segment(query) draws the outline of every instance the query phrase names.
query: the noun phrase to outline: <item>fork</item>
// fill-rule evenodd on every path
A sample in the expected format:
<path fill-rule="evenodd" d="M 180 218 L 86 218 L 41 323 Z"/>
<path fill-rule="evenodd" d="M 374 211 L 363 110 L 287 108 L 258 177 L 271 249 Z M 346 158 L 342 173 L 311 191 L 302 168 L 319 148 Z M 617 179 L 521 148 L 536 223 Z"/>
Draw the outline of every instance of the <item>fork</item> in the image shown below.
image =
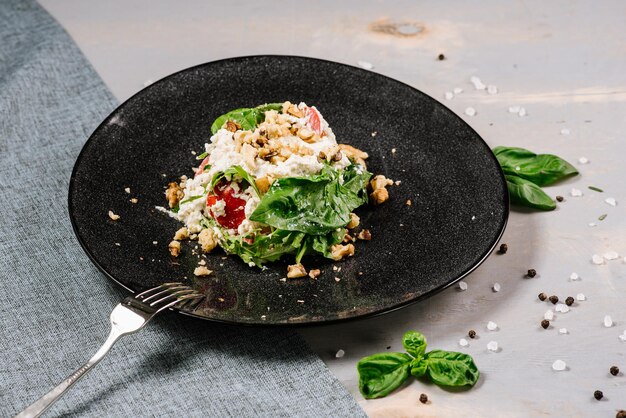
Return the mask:
<path fill-rule="evenodd" d="M 57 386 L 18 414 L 15 418 L 31 418 L 38 417 L 46 411 L 49 407 L 69 390 L 76 382 L 101 361 L 118 339 L 123 336 L 137 332 L 147 324 L 155 315 L 164 310 L 173 307 L 178 304 L 185 304 L 194 300 L 199 301 L 203 296 L 192 289 L 177 282 L 166 283 L 138 294 L 133 297 L 127 297 L 113 309 L 110 316 L 111 328 L 110 334 L 102 346 L 93 357 Z"/>

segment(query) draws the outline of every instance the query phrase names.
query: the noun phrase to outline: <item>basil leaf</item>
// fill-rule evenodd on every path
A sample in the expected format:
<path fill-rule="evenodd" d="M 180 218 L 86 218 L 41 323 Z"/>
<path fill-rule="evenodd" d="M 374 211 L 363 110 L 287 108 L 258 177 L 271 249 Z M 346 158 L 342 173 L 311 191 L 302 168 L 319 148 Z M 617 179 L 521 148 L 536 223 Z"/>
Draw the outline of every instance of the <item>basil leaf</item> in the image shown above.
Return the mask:
<path fill-rule="evenodd" d="M 344 170 L 337 170 L 328 165 L 324 166 L 320 174 L 308 176 L 283 178 L 275 180 L 249 219 L 254 221 L 261 222 L 276 228 L 307 233 L 313 235 L 325 235 L 345 226 L 350 220 L 350 213 L 356 208 L 367 202 L 366 186 L 372 174 L 353 164 L 349 166 Z"/>
<path fill-rule="evenodd" d="M 556 204 L 553 199 L 549 197 L 546 193 L 542 191 L 540 187 L 529 181 L 513 175 L 505 175 L 510 199 L 512 203 L 523 206 L 526 206 L 542 210 L 552 210 L 556 208 Z"/>
<path fill-rule="evenodd" d="M 425 359 L 428 365 L 427 373 L 435 384 L 446 386 L 472 386 L 478 381 L 480 374 L 471 356 L 465 353 L 442 351 L 444 350 L 433 350 L 425 355 Z"/>
<path fill-rule="evenodd" d="M 412 357 L 407 354 L 403 353 L 390 352 L 377 354 L 363 358 L 358 362 L 357 367 L 359 378 L 359 389 L 361 393 L 366 399 L 370 399 L 384 397 L 404 383 L 409 378 L 409 369 Z"/>
<path fill-rule="evenodd" d="M 271 110 L 282 111 L 282 103 L 272 103 L 258 106 L 254 108 L 240 108 L 231 111 L 218 117 L 212 124 L 211 129 L 212 134 L 215 134 L 218 130 L 222 128 L 225 123 L 230 120 L 237 122 L 241 127 L 242 130 L 252 130 L 259 124 L 264 121 L 265 116 L 265 112 Z"/>
<path fill-rule="evenodd" d="M 565 177 L 577 174 L 579 173 L 574 166 L 557 156 L 549 154 L 536 154 L 523 148 L 507 147 L 499 146 L 493 150 L 505 174 L 514 175 L 530 181 L 540 186 L 544 186 L 549 185 Z"/>
<path fill-rule="evenodd" d="M 426 349 L 427 343 L 426 339 L 423 334 L 415 331 L 409 331 L 404 334 L 402 341 L 403 346 L 407 352 L 419 360 L 424 354 Z"/>
<path fill-rule="evenodd" d="M 420 377 L 424 376 L 427 370 L 428 365 L 427 361 L 423 358 L 416 358 L 411 362 L 410 369 L 410 374 L 416 377 Z"/>
<path fill-rule="evenodd" d="M 226 177 L 232 179 L 232 175 L 238 175 L 244 180 L 251 186 L 252 186 L 258 196 L 260 196 L 254 177 L 248 173 L 240 166 L 232 166 L 226 170 L 221 172 L 216 173 L 213 177 L 209 186 L 209 190 L 213 191 L 217 183 Z"/>

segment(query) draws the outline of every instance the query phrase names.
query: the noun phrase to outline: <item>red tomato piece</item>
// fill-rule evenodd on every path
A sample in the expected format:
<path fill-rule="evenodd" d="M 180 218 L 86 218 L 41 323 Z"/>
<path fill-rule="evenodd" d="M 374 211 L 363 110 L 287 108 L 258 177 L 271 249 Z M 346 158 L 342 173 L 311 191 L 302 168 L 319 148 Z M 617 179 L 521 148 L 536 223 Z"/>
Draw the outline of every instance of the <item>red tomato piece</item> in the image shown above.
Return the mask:
<path fill-rule="evenodd" d="M 207 195 L 207 206 L 211 207 L 219 201 L 224 201 L 224 215 L 216 217 L 211 210 L 211 215 L 222 227 L 230 229 L 237 229 L 245 218 L 245 207 L 246 201 L 238 197 L 234 197 L 234 189 L 229 185 L 225 187 L 222 182 L 214 187 L 213 194 Z"/>
<path fill-rule="evenodd" d="M 308 123 L 309 127 L 314 131 L 320 135 L 322 134 L 320 115 L 319 114 L 314 108 L 310 107 L 307 108 Z"/>

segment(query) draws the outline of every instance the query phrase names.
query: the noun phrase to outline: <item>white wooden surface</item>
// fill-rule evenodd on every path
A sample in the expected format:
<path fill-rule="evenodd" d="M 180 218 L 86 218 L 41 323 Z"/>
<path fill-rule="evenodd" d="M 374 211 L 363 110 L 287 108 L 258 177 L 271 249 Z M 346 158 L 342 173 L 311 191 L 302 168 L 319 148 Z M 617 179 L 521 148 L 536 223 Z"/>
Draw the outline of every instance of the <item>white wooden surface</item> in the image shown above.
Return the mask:
<path fill-rule="evenodd" d="M 374 70 L 414 86 L 439 99 L 469 122 L 491 146 L 514 145 L 560 155 L 579 166 L 582 176 L 549 188 L 549 193 L 567 198 L 554 213 L 513 212 L 503 240 L 511 250 L 505 255 L 494 255 L 466 280 L 470 288 L 464 293 L 452 288 L 424 302 L 381 317 L 328 327 L 303 329 L 302 334 L 370 415 L 402 417 L 425 416 L 615 416 L 616 410 L 626 408 L 626 375 L 612 377 L 607 370 L 614 364 L 626 372 L 626 344 L 617 337 L 626 330 L 626 234 L 625 140 L 626 124 L 626 3 L 618 1 L 591 2 L 567 1 L 464 2 L 460 1 L 383 1 L 262 2 L 150 1 L 40 0 L 43 5 L 67 28 L 114 94 L 122 101 L 140 89 L 147 80 L 155 80 L 185 67 L 225 57 L 263 53 L 307 55 L 356 65 L 360 60 L 374 64 Z M 399 350 L 402 333 L 412 328 L 426 334 L 432 347 L 472 353 L 483 375 L 474 389 L 456 394 L 416 381 L 388 398 L 365 402 L 358 392 L 355 365 L 360 357 L 387 349 Z M 540 329 L 539 322 L 550 305 L 538 301 L 536 295 L 542 291 L 562 298 L 582 292 L 589 300 L 577 303 L 568 314 L 557 314 L 550 330 Z M 468 79 L 474 74 L 500 89 L 496 96 L 474 90 Z M 590 263 L 591 254 L 617 250 L 621 258 L 599 266 Z M 462 350 L 457 341 L 473 328 L 480 336 Z M 556 373 L 550 367 L 557 358 L 567 362 L 568 370 Z M 510 106 L 524 106 L 529 114 L 524 118 L 508 112 Z M 447 102 L 442 94 L 458 86 L 465 91 Z M 498 341 L 502 351 L 494 354 L 485 350 L 488 341 Z M 534 280 L 521 277 L 529 267 L 540 272 Z M 415 36 L 401 36 L 396 31 L 415 32 L 411 24 L 424 28 Z M 607 329 L 601 324 L 605 315 L 611 315 L 616 325 Z M 423 406 L 417 400 L 421 392 L 427 393 L 432 403 Z M 596 388 L 604 391 L 605 399 L 599 402 L 591 396 Z M 583 190 L 583 198 L 568 195 L 572 186 Z M 462 114 L 468 105 L 479 112 L 473 118 Z M 603 201 L 607 196 L 616 198 L 619 204 L 613 208 Z M 494 333 L 485 329 L 490 319 L 500 326 Z M 494 281 L 503 285 L 499 294 L 490 291 Z M 589 184 L 605 189 L 604 194 L 588 190 Z M 581 155 L 591 160 L 587 166 L 576 163 Z M 574 282 L 567 280 L 574 271 L 583 279 Z M 337 360 L 334 353 L 342 348 L 347 355 Z M 567 327 L 569 334 L 559 335 L 560 327 Z M 596 219 L 603 213 L 608 215 L 603 222 Z M 443 52 L 447 60 L 435 60 Z M 569 135 L 559 133 L 567 127 Z"/>

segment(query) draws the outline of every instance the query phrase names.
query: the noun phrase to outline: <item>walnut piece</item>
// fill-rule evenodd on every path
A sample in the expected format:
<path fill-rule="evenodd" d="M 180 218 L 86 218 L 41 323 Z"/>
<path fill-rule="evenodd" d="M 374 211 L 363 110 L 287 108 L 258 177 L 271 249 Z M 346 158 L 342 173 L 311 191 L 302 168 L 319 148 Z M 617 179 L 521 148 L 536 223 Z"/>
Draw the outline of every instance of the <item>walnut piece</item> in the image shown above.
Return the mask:
<path fill-rule="evenodd" d="M 357 227 L 360 223 L 360 219 L 356 214 L 352 213 L 350 213 L 350 221 L 347 225 L 346 227 L 349 229 L 353 229 Z"/>
<path fill-rule="evenodd" d="M 187 228 L 188 227 L 182 227 L 176 231 L 173 238 L 175 240 L 183 240 L 189 238 L 189 232 Z"/>
<path fill-rule="evenodd" d="M 366 168 L 366 164 L 365 161 L 369 156 L 367 153 L 347 144 L 339 144 L 338 146 L 349 159 L 358 164 Z"/>
<path fill-rule="evenodd" d="M 197 276 L 206 276 L 210 275 L 213 271 L 204 266 L 199 266 L 194 269 L 194 275 Z"/>
<path fill-rule="evenodd" d="M 389 196 L 388 192 L 386 188 L 380 188 L 382 189 L 377 189 L 373 191 L 370 195 L 370 199 L 373 204 L 377 205 L 381 204 L 387 200 L 388 200 Z"/>
<path fill-rule="evenodd" d="M 362 232 L 361 230 L 357 236 L 358 239 L 363 240 L 369 241 L 372 239 L 371 232 L 367 229 L 363 229 Z"/>
<path fill-rule="evenodd" d="M 345 245 L 338 244 L 331 247 L 331 255 L 333 260 L 337 261 L 349 256 L 353 256 L 355 252 L 355 248 L 353 244 L 349 244 Z"/>
<path fill-rule="evenodd" d="M 198 236 L 198 241 L 201 247 L 203 253 L 208 253 L 212 251 L 218 244 L 218 240 L 215 233 L 212 229 L 203 229 Z"/>
<path fill-rule="evenodd" d="M 241 127 L 237 122 L 232 120 L 229 120 L 225 123 L 224 128 L 227 130 L 231 132 L 235 132 L 240 129 L 241 129 Z"/>
<path fill-rule="evenodd" d="M 307 274 L 306 270 L 302 264 L 298 263 L 299 264 L 289 265 L 287 268 L 287 278 L 292 279 L 292 278 L 296 278 L 305 277 Z"/>
<path fill-rule="evenodd" d="M 176 182 L 171 182 L 168 184 L 168 188 L 165 193 L 170 208 L 174 208 L 184 196 L 183 190 L 181 188 Z"/>
<path fill-rule="evenodd" d="M 309 271 L 309 277 L 313 279 L 317 278 L 321 274 L 321 270 L 319 269 L 313 269 Z"/>
<path fill-rule="evenodd" d="M 386 186 L 394 184 L 393 181 L 389 179 L 382 175 L 377 175 L 370 181 L 370 185 L 372 189 L 372 193 L 370 195 L 370 200 L 373 204 L 377 205 L 382 203 L 389 199 L 389 195 Z"/>
<path fill-rule="evenodd" d="M 384 175 L 376 175 L 370 182 L 370 184 L 372 188 L 372 190 L 376 190 L 379 189 L 387 187 L 385 186 L 393 185 L 393 181 L 391 179 L 387 179 Z"/>
<path fill-rule="evenodd" d="M 262 194 L 266 193 L 269 189 L 271 185 L 271 180 L 267 177 L 262 177 L 255 179 L 255 183 L 260 193 Z"/>
<path fill-rule="evenodd" d="M 114 221 L 116 221 L 120 219 L 120 215 L 115 214 L 112 210 L 109 210 L 108 213 L 109 218 Z"/>
<path fill-rule="evenodd" d="M 180 253 L 181 249 L 181 244 L 178 240 L 173 240 L 169 243 L 168 247 L 170 254 L 174 257 L 178 257 Z"/>

